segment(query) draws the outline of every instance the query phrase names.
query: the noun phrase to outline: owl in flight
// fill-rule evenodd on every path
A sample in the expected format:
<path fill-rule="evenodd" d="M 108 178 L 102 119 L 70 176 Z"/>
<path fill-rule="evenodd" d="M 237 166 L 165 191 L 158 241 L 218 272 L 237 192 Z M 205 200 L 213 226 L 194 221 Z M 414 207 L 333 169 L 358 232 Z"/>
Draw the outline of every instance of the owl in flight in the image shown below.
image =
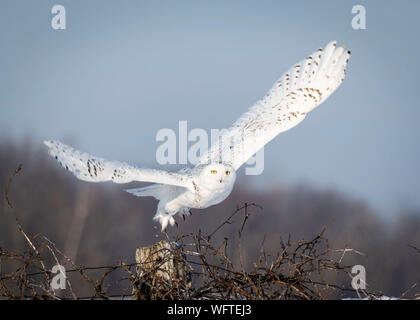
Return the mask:
<path fill-rule="evenodd" d="M 177 213 L 182 216 L 190 214 L 190 208 L 206 208 L 219 203 L 226 199 L 232 191 L 236 177 L 236 172 L 249 158 L 280 133 L 288 130 L 300 123 L 308 113 L 325 101 L 338 87 L 344 79 L 351 51 L 345 51 L 344 47 L 337 47 L 335 41 L 328 44 L 324 49 L 320 48 L 311 55 L 296 64 L 277 81 L 265 97 L 254 105 L 220 136 L 218 142 L 202 155 L 197 165 L 193 168 L 185 168 L 175 173 L 166 171 L 135 167 L 122 162 L 108 161 L 76 150 L 58 141 L 44 141 L 45 145 L 49 148 L 49 154 L 53 157 L 66 169 L 74 174 L 78 179 L 90 182 L 112 181 L 116 183 L 128 183 L 134 181 L 154 183 L 146 187 L 124 190 L 134 195 L 140 197 L 151 196 L 159 200 L 156 213 L 153 219 L 160 222 L 163 232 L 169 223 L 172 227 L 175 223 L 174 217 Z"/>

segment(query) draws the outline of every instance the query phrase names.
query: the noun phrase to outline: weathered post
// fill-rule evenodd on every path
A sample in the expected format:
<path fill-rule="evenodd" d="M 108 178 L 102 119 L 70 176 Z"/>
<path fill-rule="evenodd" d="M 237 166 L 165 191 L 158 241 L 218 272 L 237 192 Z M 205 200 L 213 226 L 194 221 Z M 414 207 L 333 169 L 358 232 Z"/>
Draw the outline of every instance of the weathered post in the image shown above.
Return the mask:
<path fill-rule="evenodd" d="M 136 264 L 137 280 L 133 288 L 132 297 L 134 300 L 147 299 L 169 299 L 179 295 L 186 285 L 185 277 L 186 271 L 186 264 L 181 252 L 176 243 L 170 243 L 166 241 L 160 241 L 148 247 L 144 247 L 136 249 Z"/>

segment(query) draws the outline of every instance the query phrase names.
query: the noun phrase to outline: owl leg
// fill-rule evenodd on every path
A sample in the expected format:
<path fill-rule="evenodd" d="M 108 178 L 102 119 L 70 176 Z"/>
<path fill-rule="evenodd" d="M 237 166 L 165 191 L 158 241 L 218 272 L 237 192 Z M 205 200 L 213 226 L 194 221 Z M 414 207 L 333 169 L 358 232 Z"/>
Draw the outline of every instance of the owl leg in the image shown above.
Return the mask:
<path fill-rule="evenodd" d="M 157 212 L 153 218 L 153 220 L 158 221 L 161 225 L 161 231 L 163 232 L 166 228 L 168 226 L 168 222 L 172 227 L 175 223 L 173 216 L 164 212 Z"/>
<path fill-rule="evenodd" d="M 169 215 L 169 222 L 171 226 L 174 226 L 176 224 L 178 226 L 172 215 Z"/>

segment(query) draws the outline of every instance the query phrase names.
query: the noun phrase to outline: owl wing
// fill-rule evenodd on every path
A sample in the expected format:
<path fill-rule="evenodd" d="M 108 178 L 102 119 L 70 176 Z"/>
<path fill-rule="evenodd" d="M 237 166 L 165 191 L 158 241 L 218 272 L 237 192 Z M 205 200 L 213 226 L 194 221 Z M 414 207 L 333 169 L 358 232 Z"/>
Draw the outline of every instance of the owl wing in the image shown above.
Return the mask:
<path fill-rule="evenodd" d="M 127 183 L 133 181 L 138 181 L 165 184 L 183 187 L 191 189 L 193 187 L 192 182 L 192 176 L 188 174 L 174 173 L 161 170 L 150 169 L 144 168 L 140 168 L 116 161 L 108 161 L 104 159 L 92 156 L 74 149 L 58 141 L 44 141 L 44 143 L 49 149 L 49 154 L 53 157 L 66 169 L 74 174 L 78 179 L 90 182 L 98 182 L 111 181 L 117 183 Z"/>
<path fill-rule="evenodd" d="M 344 79 L 346 72 L 346 68 L 350 55 L 350 51 L 345 51 L 343 47 L 336 47 L 335 41 L 328 44 L 324 49 L 320 48 L 310 56 L 295 65 L 277 81 L 265 97 L 254 105 L 235 122 L 231 127 L 221 134 L 217 142 L 199 159 L 199 165 L 214 162 L 220 162 L 229 163 L 236 170 L 266 144 L 279 134 L 292 128 L 301 122 L 309 112 L 326 100 L 338 87 Z"/>

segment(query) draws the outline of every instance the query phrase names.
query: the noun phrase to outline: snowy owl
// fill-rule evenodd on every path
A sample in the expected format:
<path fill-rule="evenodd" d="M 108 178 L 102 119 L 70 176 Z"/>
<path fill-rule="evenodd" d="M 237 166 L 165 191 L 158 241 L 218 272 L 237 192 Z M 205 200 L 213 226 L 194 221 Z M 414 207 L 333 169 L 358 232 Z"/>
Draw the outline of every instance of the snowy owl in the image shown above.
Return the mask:
<path fill-rule="evenodd" d="M 337 88 L 344 79 L 350 52 L 341 47 L 337 47 L 334 40 L 324 48 L 320 48 L 311 55 L 295 65 L 278 80 L 265 97 L 254 105 L 220 136 L 218 143 L 214 144 L 200 159 L 199 163 L 193 168 L 185 168 L 175 173 L 159 170 L 135 167 L 121 162 L 105 160 L 76 150 L 58 141 L 45 141 L 51 155 L 66 169 L 74 174 L 78 179 L 90 182 L 112 181 L 116 183 L 127 183 L 133 181 L 154 183 L 146 187 L 124 190 L 134 195 L 140 197 L 151 196 L 159 200 L 156 213 L 153 219 L 160 222 L 163 232 L 169 223 L 172 227 L 175 223 L 174 217 L 177 213 L 182 216 L 190 214 L 190 208 L 206 208 L 219 203 L 226 199 L 232 191 L 236 177 L 236 171 L 255 153 L 280 133 L 288 130 L 300 123 L 308 113 L 325 101 Z"/>

